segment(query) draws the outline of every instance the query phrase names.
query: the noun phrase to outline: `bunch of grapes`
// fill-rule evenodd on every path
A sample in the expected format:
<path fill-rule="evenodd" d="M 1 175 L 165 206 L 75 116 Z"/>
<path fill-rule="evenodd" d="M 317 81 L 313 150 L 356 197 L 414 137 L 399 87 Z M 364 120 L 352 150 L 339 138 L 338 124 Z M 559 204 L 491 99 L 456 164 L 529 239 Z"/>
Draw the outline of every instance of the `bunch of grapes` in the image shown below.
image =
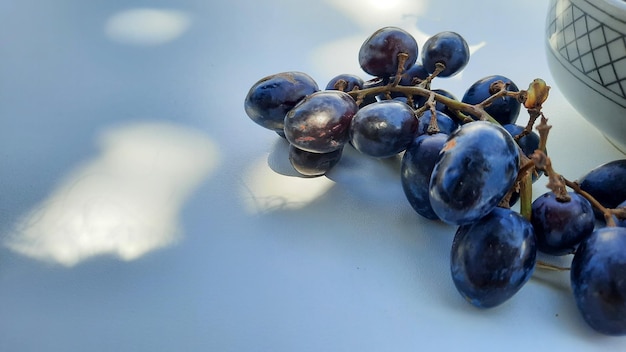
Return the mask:
<path fill-rule="evenodd" d="M 530 278 L 537 267 L 570 270 L 572 292 L 584 320 L 595 330 L 608 335 L 626 335 L 626 159 L 600 165 L 573 183 L 553 170 L 546 146 L 550 127 L 541 109 L 551 89 L 542 79 L 535 79 L 524 91 L 503 75 L 488 76 L 472 84 L 460 100 L 445 90 L 430 88 L 434 79 L 454 76 L 466 67 L 470 58 L 468 46 L 462 35 L 448 31 L 435 34 L 425 42 L 420 55 L 417 41 L 407 32 L 397 27 L 386 27 L 378 30 L 363 42 L 358 54 L 359 63 L 364 72 L 375 78 L 367 80 L 352 74 L 339 74 L 320 90 L 314 79 L 302 72 L 281 72 L 261 79 L 250 88 L 244 102 L 246 114 L 257 124 L 275 132 L 289 142 L 289 160 L 294 169 L 305 177 L 322 176 L 339 164 L 344 148 L 353 148 L 372 158 L 401 157 L 400 182 L 409 203 L 419 216 L 453 225 L 456 230 L 450 253 L 451 278 L 460 294 L 472 305 L 483 308 L 498 306 L 514 296 Z M 557 268 L 537 259 L 538 252 L 556 256 L 572 255 L 571 268 Z M 547 192 L 533 200 L 531 184 L 541 177 L 548 178 Z M 516 124 L 522 106 L 529 113 L 528 123 L 524 126 Z M 519 213 L 510 207 L 520 201 Z"/>

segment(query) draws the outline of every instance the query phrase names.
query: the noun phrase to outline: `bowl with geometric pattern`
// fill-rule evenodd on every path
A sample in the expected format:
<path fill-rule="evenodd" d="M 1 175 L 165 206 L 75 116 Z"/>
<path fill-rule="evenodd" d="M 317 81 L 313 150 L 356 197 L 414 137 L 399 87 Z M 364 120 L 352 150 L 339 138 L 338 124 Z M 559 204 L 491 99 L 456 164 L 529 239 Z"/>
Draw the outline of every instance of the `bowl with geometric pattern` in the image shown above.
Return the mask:
<path fill-rule="evenodd" d="M 604 134 L 610 142 L 623 152 L 626 152 L 626 0 L 550 0 L 546 23 L 546 53 L 548 66 L 558 88 L 570 104 L 587 120 Z"/>

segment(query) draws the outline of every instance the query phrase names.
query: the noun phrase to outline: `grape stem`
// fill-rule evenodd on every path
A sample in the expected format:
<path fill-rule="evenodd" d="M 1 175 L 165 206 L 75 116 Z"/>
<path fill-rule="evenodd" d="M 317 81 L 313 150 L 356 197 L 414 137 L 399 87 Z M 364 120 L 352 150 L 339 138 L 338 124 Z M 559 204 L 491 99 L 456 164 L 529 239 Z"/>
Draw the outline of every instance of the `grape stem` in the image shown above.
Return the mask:
<path fill-rule="evenodd" d="M 602 213 L 606 223 L 606 227 L 612 227 L 617 226 L 613 218 L 613 214 L 619 214 L 623 208 L 611 209 L 605 207 L 592 196 L 587 192 L 581 189 L 580 185 L 576 182 L 571 181 L 564 178 L 563 179 L 566 185 L 589 201 L 590 203 Z"/>
<path fill-rule="evenodd" d="M 548 182 L 545 186 L 554 193 L 557 200 L 561 202 L 569 202 L 571 198 L 566 189 L 566 181 L 564 177 L 556 172 L 552 166 L 551 159 L 544 153 L 540 150 L 536 150 L 531 156 L 531 159 L 535 165 L 535 169 L 543 171 L 546 176 L 548 176 Z"/>
<path fill-rule="evenodd" d="M 616 226 L 613 216 L 617 216 L 621 218 L 626 212 L 625 208 L 610 209 L 605 207 L 590 194 L 582 189 L 578 183 L 569 180 L 555 172 L 550 159 L 545 153 L 548 134 L 551 126 L 547 124 L 547 118 L 540 112 L 536 110 L 537 117 L 541 116 L 541 121 L 536 128 L 539 132 L 540 140 L 539 148 L 535 151 L 531 157 L 533 165 L 536 169 L 541 170 L 547 175 L 549 179 L 546 187 L 555 193 L 556 199 L 562 202 L 568 202 L 571 198 L 567 192 L 566 186 L 572 189 L 575 193 L 579 194 L 590 202 L 592 206 L 599 210 L 603 215 L 607 226 Z"/>
<path fill-rule="evenodd" d="M 413 85 L 405 86 L 399 84 L 401 80 L 408 54 L 404 53 L 398 53 L 398 67 L 393 81 L 383 80 L 386 84 L 362 89 L 356 88 L 346 93 L 353 97 L 359 107 L 363 102 L 366 96 L 384 94 L 385 99 L 391 99 L 391 93 L 400 93 L 406 95 L 408 104 L 412 104 L 414 95 L 427 97 L 427 102 L 422 106 L 414 110 L 417 117 L 421 116 L 426 110 L 432 110 L 432 114 L 427 133 L 432 134 L 440 132 L 436 118 L 435 103 L 439 102 L 447 106 L 450 110 L 455 112 L 455 116 L 462 124 L 474 121 L 469 115 L 476 116 L 478 120 L 488 121 L 500 125 L 485 109 L 497 99 L 505 97 L 514 97 L 527 108 L 529 115 L 529 120 L 523 131 L 514 137 L 516 141 L 530 133 L 538 118 L 542 118 L 535 128 L 538 132 L 540 138 L 539 147 L 528 159 L 518 146 L 521 166 L 514 186 L 499 205 L 508 208 L 508 203 L 513 191 L 520 191 L 520 214 L 530 221 L 532 210 L 532 175 L 538 171 L 543 171 L 548 178 L 547 188 L 555 194 L 557 200 L 564 202 L 570 201 L 571 198 L 567 191 L 567 186 L 588 200 L 595 207 L 603 213 L 607 226 L 615 226 L 614 216 L 621 219 L 626 218 L 626 208 L 608 209 L 601 204 L 592 196 L 580 188 L 579 184 L 568 180 L 554 170 L 552 163 L 546 152 L 548 136 L 551 126 L 547 123 L 547 119 L 541 111 L 542 103 L 547 99 L 550 87 L 541 79 L 535 79 L 530 85 L 528 90 L 521 90 L 517 92 L 507 91 L 508 84 L 502 81 L 495 81 L 489 89 L 495 93 L 483 101 L 475 105 L 462 102 L 430 90 L 430 83 L 441 72 L 445 69 L 445 65 L 438 63 L 434 71 L 425 79 Z M 334 87 L 340 90 L 345 90 L 347 82 L 338 81 Z"/>
<path fill-rule="evenodd" d="M 552 126 L 547 124 L 547 118 L 541 114 L 542 119 L 536 128 L 539 134 L 540 140 L 538 149 L 532 154 L 530 158 L 533 162 L 536 170 L 543 171 L 548 178 L 548 182 L 546 186 L 549 189 L 554 193 L 557 200 L 561 202 L 568 202 L 571 198 L 567 191 L 565 182 L 563 177 L 554 170 L 551 160 L 545 153 L 548 136 L 550 130 Z"/>
<path fill-rule="evenodd" d="M 403 74 L 405 70 L 404 68 L 405 64 L 409 57 L 410 56 L 406 53 L 401 52 L 397 54 L 398 60 L 398 65 L 395 77 L 393 81 L 392 83 L 391 81 L 391 86 L 398 86 L 401 80 Z"/>
<path fill-rule="evenodd" d="M 437 116 L 436 105 L 434 95 L 432 92 L 426 104 L 429 108 L 431 113 L 431 116 L 427 130 L 427 133 L 431 135 L 435 134 L 440 132 L 440 129 L 438 125 Z"/>
<path fill-rule="evenodd" d="M 480 120 L 484 120 L 499 124 L 495 119 L 486 112 L 484 108 L 493 102 L 497 98 L 508 94 L 505 89 L 501 89 L 497 93 L 478 104 L 474 105 L 461 102 L 430 90 L 430 82 L 442 72 L 446 67 L 443 63 L 437 63 L 434 71 L 424 80 L 414 86 L 407 86 L 399 85 L 401 77 L 404 72 L 404 66 L 409 55 L 402 52 L 398 54 L 398 65 L 394 79 L 385 85 L 361 89 L 357 88 L 347 93 L 351 95 L 357 103 L 357 105 L 361 105 L 365 97 L 369 95 L 384 94 L 387 100 L 391 99 L 391 93 L 403 93 L 408 99 L 413 100 L 413 96 L 417 95 L 425 97 L 442 103 L 452 110 L 457 112 L 456 118 L 465 123 L 473 121 L 471 117 L 463 115 L 462 113 L 476 116 Z"/>
<path fill-rule="evenodd" d="M 490 92 L 494 92 L 490 97 L 486 99 L 482 102 L 477 105 L 484 108 L 490 105 L 498 99 L 505 97 L 515 97 L 517 100 L 521 93 L 517 92 L 507 91 L 508 85 L 501 80 L 497 80 L 490 85 Z"/>
<path fill-rule="evenodd" d="M 443 103 L 451 109 L 460 112 L 476 116 L 481 120 L 485 120 L 494 123 L 499 124 L 495 119 L 486 112 L 481 104 L 474 105 L 461 102 L 430 90 L 420 86 L 411 86 L 393 85 L 393 81 L 392 83 L 382 86 L 353 90 L 347 93 L 351 95 L 357 102 L 361 103 L 366 96 L 378 94 L 402 93 L 408 97 L 417 95 L 430 98 L 432 94 L 434 100 Z M 472 121 L 471 117 L 463 116 L 460 119 L 462 123 L 466 123 Z M 458 118 L 459 116 L 454 116 Z"/>
<path fill-rule="evenodd" d="M 553 271 L 557 271 L 561 272 L 565 271 L 569 271 L 571 269 L 568 267 L 563 267 L 548 263 L 543 261 L 537 260 L 536 263 L 536 268 L 546 270 Z"/>

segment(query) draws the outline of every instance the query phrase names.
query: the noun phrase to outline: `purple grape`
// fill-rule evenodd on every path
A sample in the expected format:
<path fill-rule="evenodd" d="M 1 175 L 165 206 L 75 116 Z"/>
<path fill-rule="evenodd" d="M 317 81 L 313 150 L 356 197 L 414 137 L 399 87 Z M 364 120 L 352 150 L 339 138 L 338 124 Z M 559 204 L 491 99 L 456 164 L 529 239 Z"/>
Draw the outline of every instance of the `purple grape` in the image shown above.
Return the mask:
<path fill-rule="evenodd" d="M 595 220 L 592 207 L 588 200 L 578 194 L 573 192 L 568 192 L 572 200 L 565 202 L 559 201 L 553 192 L 546 192 L 532 203 L 531 210 L 531 222 L 534 228 L 537 241 L 538 250 L 545 253 L 553 255 L 560 255 L 571 254 L 582 240 L 591 234 L 595 226 Z"/>
<path fill-rule="evenodd" d="M 509 79 L 500 75 L 491 75 L 483 78 L 475 82 L 468 88 L 461 100 L 464 103 L 475 105 L 482 102 L 498 91 L 494 90 L 492 84 L 497 81 L 501 81 L 508 84 L 507 91 L 518 92 L 518 87 Z M 484 109 L 486 112 L 502 125 L 513 124 L 517 121 L 521 107 L 521 103 L 513 97 L 504 97 L 495 101 Z"/>
<path fill-rule="evenodd" d="M 365 40 L 360 49 L 358 57 L 361 68 L 367 73 L 373 76 L 388 78 L 396 74 L 399 65 L 398 54 L 405 53 L 408 57 L 403 66 L 403 70 L 407 70 L 416 63 L 418 55 L 418 45 L 413 36 L 404 30 L 396 27 L 385 27 L 378 30 Z"/>
<path fill-rule="evenodd" d="M 439 132 L 447 135 L 451 134 L 459 128 L 459 124 L 454 120 L 447 115 L 442 112 L 437 110 L 436 115 L 437 123 L 440 130 Z M 418 126 L 417 135 L 428 134 L 428 129 L 432 116 L 432 112 L 429 110 L 427 110 L 419 117 L 418 122 Z"/>
<path fill-rule="evenodd" d="M 439 219 L 431 207 L 429 197 L 429 185 L 432 172 L 439 157 L 440 152 L 448 137 L 446 134 L 440 133 L 430 135 L 424 134 L 417 137 L 406 150 L 402 158 L 401 169 L 401 183 L 405 194 L 410 204 L 417 213 L 428 219 L 435 220 Z"/>
<path fill-rule="evenodd" d="M 433 171 L 430 187 L 430 201 L 434 211 L 444 222 L 459 225 L 471 223 L 483 217 L 496 207 L 513 185 L 519 170 L 519 156 L 515 142 L 508 132 L 498 125 L 483 121 L 478 121 L 464 124 L 450 136 Z"/>
<path fill-rule="evenodd" d="M 422 61 L 425 68 L 429 73 L 433 73 L 436 68 L 436 64 L 440 63 L 445 65 L 445 69 L 438 74 L 438 77 L 450 77 L 459 73 L 469 62 L 470 54 L 468 45 L 462 36 L 455 32 L 446 31 L 435 34 L 426 41 L 422 50 Z"/>
<path fill-rule="evenodd" d="M 327 153 L 314 153 L 302 150 L 290 144 L 289 149 L 289 159 L 291 164 L 297 172 L 304 176 L 314 177 L 317 176 L 322 176 L 332 169 L 341 159 L 343 148 L 338 149 Z"/>
<path fill-rule="evenodd" d="M 341 74 L 336 76 L 329 81 L 325 89 L 328 90 L 336 90 L 335 85 L 341 80 L 345 81 L 346 85 L 343 91 L 348 92 L 352 91 L 355 88 L 362 89 L 364 84 L 363 79 L 358 76 L 350 74 Z"/>
<path fill-rule="evenodd" d="M 535 239 L 532 226 L 526 219 L 513 210 L 496 207 L 489 214 L 472 224 L 460 226 L 457 230 L 453 242 L 451 252 L 451 272 L 453 281 L 457 289 L 466 300 L 475 306 L 482 308 L 490 308 L 501 304 L 509 299 L 517 293 L 529 279 L 533 273 L 536 261 L 536 250 Z"/>
<path fill-rule="evenodd" d="M 403 73 L 399 82 L 398 85 L 403 86 L 414 86 L 418 83 L 416 82 L 426 79 L 429 75 L 421 64 L 422 63 L 416 63 Z M 401 98 L 406 99 L 406 95 L 404 93 L 396 92 L 391 92 L 390 94 L 392 98 Z M 414 101 L 422 100 L 422 98 L 424 102 L 427 99 L 418 95 L 413 97 Z M 378 96 L 382 101 L 384 98 L 384 94 L 379 94 Z M 393 76 L 388 80 L 392 82 L 395 78 L 395 76 Z"/>
<path fill-rule="evenodd" d="M 334 90 L 316 92 L 306 97 L 292 109 L 288 112 L 284 119 L 284 130 L 286 138 L 291 144 L 300 149 L 315 153 L 328 153 L 341 148 L 348 141 L 350 124 L 358 109 L 357 105 L 350 95 L 345 92 Z"/>
<path fill-rule="evenodd" d="M 571 264 L 570 278 L 574 297 L 578 308 L 583 318 L 592 328 L 601 333 L 611 335 L 626 335 L 626 227 L 603 227 L 595 231 L 582 242 L 577 249 Z"/>
<path fill-rule="evenodd" d="M 405 150 L 412 141 L 416 133 L 418 121 L 414 114 L 413 110 L 406 104 L 402 102 L 394 100 L 388 100 L 371 104 L 361 108 L 353 118 L 350 128 L 350 136 L 351 144 L 359 151 L 367 155 L 379 158 L 386 158 L 397 154 Z"/>
<path fill-rule="evenodd" d="M 532 131 L 516 141 L 519 146 L 527 157 L 530 157 L 539 147 L 540 140 L 539 136 L 536 132 Z M 514 137 L 518 135 L 526 128 L 519 125 L 511 124 L 507 124 L 502 126 Z M 543 175 L 543 171 L 538 170 L 536 174 L 533 174 L 532 178 L 532 182 L 535 182 L 539 177 Z"/>
<path fill-rule="evenodd" d="M 455 116 L 455 112 L 451 110 L 448 106 L 438 101 L 437 101 L 435 105 L 436 110 L 440 111 L 452 118 L 453 117 Z M 433 89 L 432 91 L 439 94 L 454 100 L 458 101 L 458 100 L 453 94 L 446 90 L 442 89 Z"/>
<path fill-rule="evenodd" d="M 592 196 L 605 207 L 610 208 L 615 208 L 619 204 L 626 199 L 626 159 L 620 159 L 605 163 L 596 167 L 583 176 L 577 181 L 582 189 Z M 594 207 L 594 211 L 597 218 L 603 220 L 603 215 Z"/>
<path fill-rule="evenodd" d="M 413 86 L 417 84 L 417 82 L 426 79 L 429 75 L 429 74 L 421 63 L 416 63 L 405 71 L 403 73 L 400 80 L 399 85 L 406 86 Z M 394 80 L 396 78 L 392 76 L 390 80 Z"/>
<path fill-rule="evenodd" d="M 446 105 L 436 100 L 435 105 L 435 109 L 451 117 L 455 116 L 455 113 Z M 437 93 L 444 96 L 454 100 L 458 100 L 453 94 L 446 90 L 440 89 L 433 89 L 432 92 Z M 417 96 L 414 98 L 416 107 L 419 107 L 425 104 L 428 98 L 423 96 Z"/>
<path fill-rule="evenodd" d="M 516 141 L 526 156 L 530 157 L 539 147 L 540 140 L 539 136 L 536 132 L 532 131 Z M 506 124 L 502 126 L 514 137 L 518 135 L 524 131 L 525 127 L 519 125 L 511 124 Z"/>
<path fill-rule="evenodd" d="M 263 127 L 274 131 L 282 135 L 284 124 L 284 119 L 287 112 L 308 95 L 320 90 L 317 84 L 311 77 L 304 73 L 292 71 L 270 75 L 256 82 L 250 89 L 245 99 L 244 104 L 245 112 L 254 122 Z"/>
<path fill-rule="evenodd" d="M 387 78 L 375 78 L 364 82 L 363 87 L 363 89 L 367 89 L 371 88 L 380 87 L 388 84 L 389 82 Z M 364 97 L 363 102 L 360 104 L 360 108 L 361 107 L 380 101 L 377 98 L 378 95 L 370 94 Z"/>

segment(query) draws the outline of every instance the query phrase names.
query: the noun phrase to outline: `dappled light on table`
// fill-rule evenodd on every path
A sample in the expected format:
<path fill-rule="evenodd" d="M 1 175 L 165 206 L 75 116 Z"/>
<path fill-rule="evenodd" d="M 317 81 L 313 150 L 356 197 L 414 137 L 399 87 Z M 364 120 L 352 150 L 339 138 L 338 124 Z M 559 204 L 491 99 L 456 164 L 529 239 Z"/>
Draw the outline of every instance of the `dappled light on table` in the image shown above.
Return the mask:
<path fill-rule="evenodd" d="M 189 195 L 211 172 L 216 166 L 218 157 L 216 148 L 210 139 L 198 132 L 177 126 L 163 123 L 138 123 L 106 131 L 100 140 L 101 153 L 68 173 L 55 190 L 20 221 L 4 244 L 14 251 L 35 259 L 71 266 L 96 255 L 114 255 L 123 260 L 133 260 L 151 251 L 170 245 L 181 236 L 178 215 Z"/>
<path fill-rule="evenodd" d="M 191 24 L 191 19 L 189 15 L 184 12 L 176 10 L 157 9 L 147 8 L 137 8 L 122 11 L 115 14 L 109 18 L 106 22 L 104 30 L 106 35 L 110 40 L 121 43 L 142 46 L 151 46 L 163 44 L 175 40 L 185 33 Z"/>
<path fill-rule="evenodd" d="M 324 176 L 311 178 L 298 176 L 294 175 L 286 175 L 277 172 L 268 167 L 267 158 L 262 158 L 255 161 L 245 172 L 241 189 L 241 197 L 244 201 L 245 208 L 249 213 L 258 214 L 268 213 L 274 211 L 299 209 L 303 208 L 323 195 L 334 185 L 333 181 Z"/>

